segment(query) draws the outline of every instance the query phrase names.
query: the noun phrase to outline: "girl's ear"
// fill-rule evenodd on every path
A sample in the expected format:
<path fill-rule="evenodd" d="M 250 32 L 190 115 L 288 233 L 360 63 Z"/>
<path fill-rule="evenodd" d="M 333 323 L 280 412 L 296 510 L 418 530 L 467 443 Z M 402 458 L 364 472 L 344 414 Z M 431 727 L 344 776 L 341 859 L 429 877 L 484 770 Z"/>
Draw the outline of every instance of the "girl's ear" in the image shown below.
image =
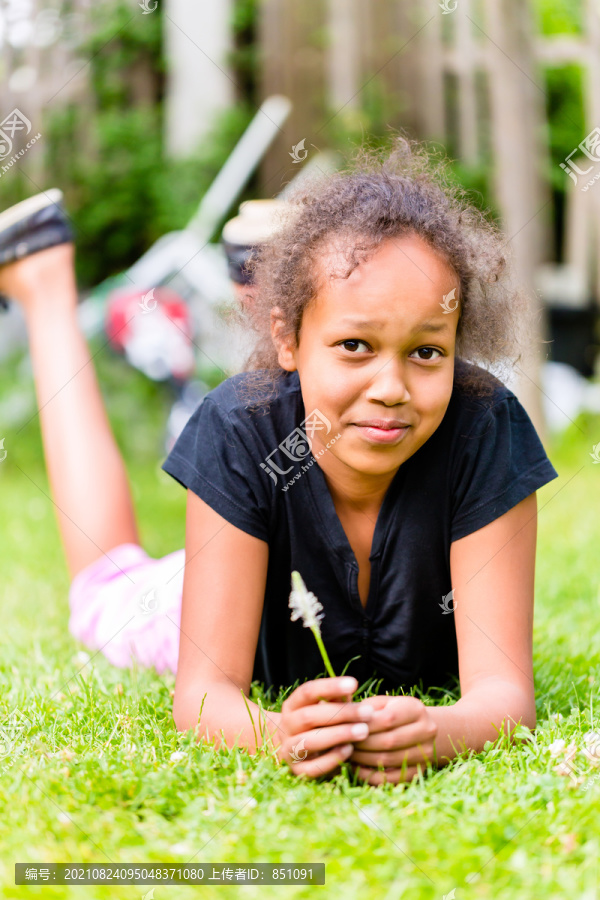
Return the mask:
<path fill-rule="evenodd" d="M 271 328 L 272 338 L 278 351 L 278 360 L 281 367 L 288 371 L 295 371 L 297 367 L 295 359 L 294 347 L 290 341 L 290 337 L 281 335 L 285 325 L 283 315 L 280 307 L 276 306 L 270 310 Z"/>

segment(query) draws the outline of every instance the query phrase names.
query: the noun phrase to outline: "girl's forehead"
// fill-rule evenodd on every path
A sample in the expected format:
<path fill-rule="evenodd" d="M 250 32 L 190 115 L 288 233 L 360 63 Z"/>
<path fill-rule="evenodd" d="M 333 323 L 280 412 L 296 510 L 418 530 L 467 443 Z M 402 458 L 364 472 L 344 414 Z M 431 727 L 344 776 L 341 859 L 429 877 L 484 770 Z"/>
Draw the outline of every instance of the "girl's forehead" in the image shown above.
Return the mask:
<path fill-rule="evenodd" d="M 438 254 L 423 241 L 406 239 L 380 245 L 362 263 L 357 253 L 358 264 L 347 277 L 343 277 L 352 266 L 351 245 L 329 244 L 318 279 L 316 291 L 303 313 L 303 324 L 311 329 L 326 329 L 358 326 L 385 333 L 391 329 L 394 333 L 419 331 L 421 323 L 432 320 L 454 326 L 459 313 L 449 316 L 443 313 L 446 297 L 452 296 L 460 300 L 460 280 L 452 267 Z M 354 245 L 360 251 L 358 240 Z"/>
<path fill-rule="evenodd" d="M 450 261 L 423 238 L 411 232 L 393 237 L 385 238 L 376 246 L 372 239 L 358 235 L 330 235 L 317 250 L 316 255 L 319 275 L 328 282 L 335 278 L 350 279 L 355 282 L 376 272 L 381 273 L 393 271 L 416 275 L 420 274 L 430 278 L 434 275 L 447 276 L 448 271 L 456 275 Z"/>
<path fill-rule="evenodd" d="M 441 291 L 444 295 L 454 287 L 460 289 L 460 279 L 450 262 L 440 253 L 418 236 L 403 236 L 396 239 L 388 239 L 375 247 L 368 247 L 364 241 L 351 243 L 332 242 L 323 248 L 316 271 L 317 297 L 343 297 L 346 301 L 360 294 L 361 298 L 393 295 L 398 297 L 418 291 L 419 295 L 436 300 Z"/>

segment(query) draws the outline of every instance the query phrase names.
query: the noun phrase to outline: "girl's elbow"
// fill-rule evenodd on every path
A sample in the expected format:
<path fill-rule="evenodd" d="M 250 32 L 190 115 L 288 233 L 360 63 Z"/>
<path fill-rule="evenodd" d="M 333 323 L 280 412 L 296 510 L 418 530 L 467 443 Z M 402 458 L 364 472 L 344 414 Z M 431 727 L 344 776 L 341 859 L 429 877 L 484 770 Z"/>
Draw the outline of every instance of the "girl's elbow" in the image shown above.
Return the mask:
<path fill-rule="evenodd" d="M 509 716 L 508 722 L 511 735 L 518 726 L 525 727 L 531 731 L 535 730 L 537 723 L 537 718 L 535 705 L 532 707 L 527 706 L 524 710 L 522 707 L 518 714 Z"/>
<path fill-rule="evenodd" d="M 511 730 L 518 724 L 527 728 L 532 731 L 536 728 L 537 720 L 535 694 L 533 687 L 515 686 L 510 696 L 510 706 L 508 696 L 506 697 L 507 707 L 513 710 L 510 714 L 510 720 Z"/>
<path fill-rule="evenodd" d="M 172 714 L 174 723 L 177 731 L 181 733 L 186 732 L 193 727 L 191 717 L 185 714 L 185 710 L 177 709 L 174 704 Z"/>
<path fill-rule="evenodd" d="M 527 691 L 523 701 L 522 711 L 521 724 L 532 731 L 535 730 L 537 723 L 537 716 L 534 689 Z"/>
<path fill-rule="evenodd" d="M 191 729 L 195 729 L 198 723 L 199 713 L 199 707 L 198 703 L 190 702 L 190 698 L 183 697 L 176 689 L 173 702 L 172 714 L 175 726 L 178 732 L 186 732 Z"/>
<path fill-rule="evenodd" d="M 183 733 L 189 730 L 191 726 L 181 718 L 181 713 L 178 714 L 173 711 L 173 719 L 176 729 L 178 733 Z"/>

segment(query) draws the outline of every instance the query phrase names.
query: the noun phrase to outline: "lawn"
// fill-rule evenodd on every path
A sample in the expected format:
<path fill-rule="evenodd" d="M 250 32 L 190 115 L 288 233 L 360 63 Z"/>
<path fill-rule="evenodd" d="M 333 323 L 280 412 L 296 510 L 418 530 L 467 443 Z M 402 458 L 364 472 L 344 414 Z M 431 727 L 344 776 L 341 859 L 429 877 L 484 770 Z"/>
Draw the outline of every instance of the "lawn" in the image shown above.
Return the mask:
<path fill-rule="evenodd" d="M 0 720 L 11 725 L 0 761 L 1 897 L 142 898 L 149 886 L 14 886 L 14 862 L 231 863 L 326 863 L 326 882 L 318 896 L 397 898 L 579 898 L 599 898 L 600 772 L 579 752 L 578 778 L 558 774 L 548 747 L 560 739 L 584 749 L 583 736 L 598 725 L 600 599 L 598 574 L 600 470 L 589 455 L 600 439 L 600 419 L 581 416 L 548 450 L 560 477 L 538 492 L 539 517 L 535 631 L 535 664 L 538 728 L 511 748 L 501 739 L 480 754 L 428 774 L 412 784 L 374 788 L 355 782 L 346 770 L 331 780 L 303 782 L 267 755 L 251 759 L 245 751 L 217 751 L 176 732 L 171 714 L 174 679 L 141 669 L 119 670 L 98 653 L 86 666 L 83 649 L 67 632 L 69 580 L 48 490 L 37 418 L 22 428 L 33 393 L 31 375 L 17 359 L 0 367 L 0 424 L 8 457 L 0 463 L 2 588 Z M 184 546 L 185 491 L 161 470 L 163 427 L 170 399 L 166 387 L 152 384 L 106 351 L 99 352 L 97 367 L 112 423 L 127 463 L 145 548 L 156 557 Z M 235 884 L 204 887 L 156 886 L 154 899 L 190 897 L 192 890 L 221 897 L 241 893 Z M 314 896 L 311 886 L 244 886 L 241 896 Z M 24 406 L 19 416 L 16 390 Z"/>

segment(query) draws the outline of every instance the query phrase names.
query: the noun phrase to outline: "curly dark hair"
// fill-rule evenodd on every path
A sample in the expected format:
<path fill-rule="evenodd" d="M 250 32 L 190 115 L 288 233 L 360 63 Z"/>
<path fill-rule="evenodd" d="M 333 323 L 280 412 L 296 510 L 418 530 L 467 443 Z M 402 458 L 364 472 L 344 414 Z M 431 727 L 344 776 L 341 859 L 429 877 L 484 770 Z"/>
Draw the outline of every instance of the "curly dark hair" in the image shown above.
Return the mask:
<path fill-rule="evenodd" d="M 447 158 L 439 159 L 426 145 L 395 132 L 391 149 L 362 146 L 344 168 L 333 174 L 308 178 L 288 195 L 289 209 L 279 215 L 277 232 L 257 248 L 246 264 L 257 290 L 252 302 L 227 311 L 227 318 L 257 333 L 254 347 L 244 361 L 243 370 L 251 374 L 241 387 L 248 408 L 264 407 L 277 392 L 278 380 L 289 373 L 279 365 L 276 345 L 271 337 L 270 312 L 275 305 L 281 307 L 283 320 L 281 336 L 293 336 L 297 347 L 303 312 L 319 291 L 323 255 L 331 241 L 342 237 L 349 265 L 342 277 L 346 277 L 385 240 L 416 234 L 442 255 L 458 275 L 460 286 L 459 318 L 456 335 L 456 355 L 475 365 L 461 367 L 455 378 L 465 392 L 482 398 L 491 394 L 497 380 L 479 364 L 494 366 L 508 377 L 524 353 L 534 351 L 531 303 L 526 292 L 512 283 L 507 242 L 500 229 L 472 204 L 463 188 L 449 179 Z"/>

